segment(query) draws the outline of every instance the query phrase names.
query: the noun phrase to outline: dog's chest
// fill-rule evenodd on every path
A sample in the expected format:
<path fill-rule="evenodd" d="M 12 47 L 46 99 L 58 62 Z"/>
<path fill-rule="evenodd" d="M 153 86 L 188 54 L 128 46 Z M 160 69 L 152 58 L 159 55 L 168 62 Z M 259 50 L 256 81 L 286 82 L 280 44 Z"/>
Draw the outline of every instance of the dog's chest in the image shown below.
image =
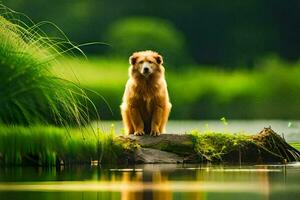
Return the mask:
<path fill-rule="evenodd" d="M 153 106 L 155 102 L 155 94 L 150 95 L 148 94 L 146 95 L 144 95 L 139 98 L 142 98 L 143 105 L 142 106 L 144 107 L 145 111 L 147 111 L 149 114 L 152 110 Z"/>
<path fill-rule="evenodd" d="M 139 97 L 140 98 L 145 101 L 149 101 L 150 98 L 150 100 L 152 99 L 159 94 L 159 86 L 157 85 L 150 85 L 152 86 L 146 85 L 142 85 L 144 86 L 140 86 L 136 88 L 136 93 Z"/>
<path fill-rule="evenodd" d="M 145 102 L 145 108 L 149 114 L 151 112 L 153 103 L 152 103 L 151 99 L 146 99 L 144 100 Z"/>
<path fill-rule="evenodd" d="M 137 90 L 139 98 L 142 103 L 143 110 L 149 113 L 151 113 L 153 108 L 153 106 L 155 103 L 156 98 L 159 92 L 157 87 L 148 87 L 144 88 L 140 88 L 142 89 L 138 91 Z"/>

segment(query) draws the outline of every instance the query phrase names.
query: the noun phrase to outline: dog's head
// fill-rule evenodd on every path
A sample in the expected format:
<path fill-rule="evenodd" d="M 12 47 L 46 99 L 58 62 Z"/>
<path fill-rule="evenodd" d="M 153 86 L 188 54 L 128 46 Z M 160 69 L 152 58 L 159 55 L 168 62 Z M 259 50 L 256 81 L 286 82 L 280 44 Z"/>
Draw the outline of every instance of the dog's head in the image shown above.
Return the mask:
<path fill-rule="evenodd" d="M 130 55 L 129 62 L 131 66 L 131 75 L 136 75 L 141 76 L 146 78 L 152 76 L 156 74 L 160 74 L 164 70 L 162 64 L 163 64 L 163 60 L 162 56 L 155 52 L 149 50 L 145 51 L 142 51 L 133 53 L 131 57 Z"/>

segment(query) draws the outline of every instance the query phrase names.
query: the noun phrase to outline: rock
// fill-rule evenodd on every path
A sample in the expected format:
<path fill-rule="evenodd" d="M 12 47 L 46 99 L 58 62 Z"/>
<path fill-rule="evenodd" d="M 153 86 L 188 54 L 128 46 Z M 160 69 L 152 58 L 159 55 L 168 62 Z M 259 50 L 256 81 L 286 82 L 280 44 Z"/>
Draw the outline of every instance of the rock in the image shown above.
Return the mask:
<path fill-rule="evenodd" d="M 136 143 L 142 147 L 146 148 L 150 148 L 160 150 L 174 153 L 182 156 L 187 155 L 188 155 L 193 152 L 194 152 L 192 138 L 190 135 L 182 134 L 183 135 L 175 134 L 162 134 L 161 136 L 155 137 L 147 135 L 142 136 L 138 136 L 132 135 L 127 136 L 131 141 Z"/>
<path fill-rule="evenodd" d="M 205 162 L 220 163 L 228 162 L 229 163 L 282 163 L 298 161 L 300 160 L 300 152 L 291 146 L 270 128 L 266 128 L 256 135 L 250 135 L 243 138 L 236 138 L 234 135 L 227 140 L 223 140 L 219 133 L 211 134 L 203 134 L 202 137 L 196 137 L 192 135 L 182 134 L 163 134 L 157 137 L 147 135 L 141 136 L 127 135 L 129 136 L 119 136 L 118 141 L 120 142 L 126 147 L 124 153 L 128 158 L 128 162 L 137 163 L 201 163 Z"/>
<path fill-rule="evenodd" d="M 141 163 L 145 164 L 156 163 L 182 163 L 184 159 L 184 158 L 177 155 L 176 154 L 163 151 L 155 149 L 147 148 L 139 148 L 136 152 L 135 159 L 135 163 Z"/>

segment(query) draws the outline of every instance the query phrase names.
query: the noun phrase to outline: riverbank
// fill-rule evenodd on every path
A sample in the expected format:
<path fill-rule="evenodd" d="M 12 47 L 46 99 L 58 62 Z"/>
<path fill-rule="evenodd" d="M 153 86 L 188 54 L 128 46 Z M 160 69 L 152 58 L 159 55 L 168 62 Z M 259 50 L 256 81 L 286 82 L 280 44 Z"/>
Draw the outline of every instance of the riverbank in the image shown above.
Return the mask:
<path fill-rule="evenodd" d="M 178 135 L 164 134 L 156 138 L 148 136 L 139 137 L 135 136 L 116 136 L 113 126 L 109 132 L 104 132 L 99 129 L 93 129 L 90 127 L 80 129 L 74 128 L 62 128 L 51 126 L 33 126 L 29 127 L 19 126 L 11 126 L 1 125 L 0 130 L 0 165 L 24 166 L 22 165 L 53 166 L 83 164 L 93 165 L 106 164 L 160 163 L 209 162 L 285 162 L 297 160 L 297 152 L 290 155 L 283 155 L 287 152 L 276 150 L 278 144 L 285 149 L 294 150 L 285 143 L 277 134 L 266 140 L 271 141 L 275 140 L 275 143 L 266 143 L 264 138 L 254 135 L 221 133 L 211 132 L 190 132 L 186 134 Z M 176 157 L 168 161 L 161 157 L 157 160 L 143 159 L 150 154 L 167 157 L 174 156 Z M 299 148 L 299 143 L 293 143 L 294 147 Z M 146 141 L 146 145 L 140 142 L 142 140 Z M 252 156 L 247 156 L 250 151 Z"/>

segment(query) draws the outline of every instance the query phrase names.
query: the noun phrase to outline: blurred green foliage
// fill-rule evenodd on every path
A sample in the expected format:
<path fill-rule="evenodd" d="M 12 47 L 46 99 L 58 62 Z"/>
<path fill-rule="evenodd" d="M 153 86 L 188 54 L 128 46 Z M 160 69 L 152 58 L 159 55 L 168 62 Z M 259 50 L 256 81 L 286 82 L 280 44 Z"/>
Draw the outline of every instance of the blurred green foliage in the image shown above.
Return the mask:
<path fill-rule="evenodd" d="M 36 21 L 46 20 L 56 23 L 69 36 L 71 41 L 78 43 L 84 43 L 94 41 L 109 42 L 103 39 L 109 28 L 112 24 L 132 16 L 153 17 L 171 22 L 183 35 L 186 39 L 186 47 L 192 58 L 200 64 L 218 65 L 218 67 L 254 67 L 256 61 L 270 54 L 278 55 L 280 58 L 292 61 L 298 60 L 300 56 L 300 29 L 300 20 L 299 13 L 300 7 L 299 0 L 291 0 L 287 1 L 277 0 L 247 0 L 239 1 L 217 0 L 183 0 L 169 1 L 153 0 L 149 1 L 143 0 L 91 0 L 87 1 L 77 0 L 70 0 L 66 1 L 56 0 L 2 0 L 2 2 L 13 9 L 24 13 Z M 112 51 L 120 51 L 120 49 L 103 45 L 84 47 L 85 52 L 99 55 L 111 48 Z M 163 51 L 170 51 L 170 48 Z"/>
<path fill-rule="evenodd" d="M 223 116 L 227 118 L 298 118 L 300 113 L 298 105 L 300 84 L 298 80 L 299 74 L 299 63 L 286 62 L 281 57 L 289 59 L 297 59 L 299 52 L 294 44 L 297 40 L 291 32 L 294 26 L 289 30 L 282 29 L 298 23 L 293 7 L 285 18 L 290 19 L 283 24 L 280 20 L 283 15 L 279 11 L 293 5 L 297 8 L 293 0 L 289 5 L 282 4 L 276 0 L 272 3 L 274 14 L 270 15 L 270 4 L 266 0 L 260 1 L 246 1 L 242 3 L 234 2 L 230 3 L 211 1 L 191 1 L 189 5 L 178 0 L 178 5 L 171 7 L 169 2 L 159 2 L 153 1 L 150 7 L 143 7 L 149 3 L 141 4 L 134 4 L 135 0 L 129 3 L 127 1 L 117 4 L 114 0 L 109 2 L 105 0 L 100 3 L 93 0 L 86 2 L 74 0 L 75 4 L 64 2 L 60 4 L 54 4 L 57 0 L 50 3 L 43 0 L 36 2 L 29 0 L 25 2 L 12 0 L 9 4 L 19 8 L 29 15 L 40 20 L 47 19 L 56 22 L 76 41 L 85 42 L 106 36 L 113 44 L 110 52 L 118 57 L 92 59 L 91 61 L 71 60 L 65 60 L 57 65 L 53 71 L 66 69 L 65 75 L 68 80 L 74 81 L 87 89 L 86 91 L 97 107 L 103 119 L 120 119 L 119 107 L 127 77 L 128 56 L 146 41 L 161 41 L 146 43 L 141 48 L 155 48 L 161 51 L 166 61 L 167 76 L 173 108 L 170 118 L 177 119 L 192 119 L 207 118 L 218 119 Z M 52 120 L 61 119 L 61 115 L 76 116 L 83 111 L 68 105 L 76 104 L 85 106 L 89 99 L 74 99 L 64 82 L 48 73 L 50 60 L 44 58 L 53 54 L 40 55 L 44 51 L 37 51 L 35 47 L 47 46 L 48 37 L 41 39 L 42 44 L 37 44 L 35 32 L 33 39 L 28 38 L 29 48 L 12 42 L 13 45 L 19 45 L 17 50 L 22 50 L 20 54 L 6 54 L 16 51 L 7 49 L 9 45 L 2 44 L 4 58 L 9 58 L 12 62 L 2 63 L 3 69 L 10 69 L 14 63 L 21 67 L 18 73 L 13 72 L 8 75 L 3 75 L 4 79 L 13 76 L 22 74 L 22 80 L 31 80 L 36 90 L 30 90 L 29 98 L 19 98 L 24 96 L 9 99 L 9 105 L 1 108 L 6 120 L 1 121 L 21 121 L 22 117 L 35 121 L 37 117 L 43 116 Z M 184 64 L 191 59 L 185 54 L 191 50 L 194 59 L 204 63 L 215 63 L 219 65 L 194 64 L 190 65 Z M 13 87 L 20 85 L 19 89 L 29 91 L 25 85 L 7 81 L 8 85 L 1 91 L 12 91 Z M 48 47 L 53 50 L 59 48 L 61 43 L 65 44 L 65 41 L 54 41 L 58 43 Z M 223 70 L 217 69 L 229 65 L 238 67 L 234 70 Z M 103 53 L 104 51 L 89 48 L 89 53 Z M 23 104 L 18 108 L 11 105 L 16 100 Z M 1 93 L 2 99 L 6 100 L 13 95 Z M 278 54 L 280 59 L 265 56 L 271 53 Z M 180 69 L 173 70 L 172 62 L 177 63 Z M 76 70 L 69 70 L 65 61 L 70 62 L 70 66 Z M 32 48 L 36 53 L 22 53 Z M 27 75 L 23 77 L 25 66 L 33 70 L 25 70 Z M 167 15 L 171 11 L 182 15 Z M 156 8 L 159 4 L 160 11 L 149 9 Z M 70 14 L 68 18 L 64 18 L 66 11 Z M 31 10 L 38 11 L 46 10 L 45 12 L 35 13 Z M 42 77 L 36 80 L 36 73 Z M 279 42 L 278 37 L 279 32 L 282 37 Z M 78 24 L 74 24 L 72 20 L 77 20 Z M 31 28 L 33 31 L 41 26 Z M 46 2 L 50 7 L 45 8 Z M 89 110 L 94 109 L 91 104 Z M 58 117 L 53 117 L 53 112 Z M 11 108 L 16 109 L 12 113 Z M 284 47 L 279 50 L 278 46 Z M 153 29 L 157 30 L 152 34 Z M 17 16 L 22 19 L 22 15 Z"/>
<path fill-rule="evenodd" d="M 173 105 L 171 113 L 171 119 L 219 119 L 224 116 L 228 119 L 278 118 L 285 119 L 297 119 L 300 115 L 299 98 L 300 100 L 300 83 L 297 77 L 300 77 L 300 63 L 293 64 L 285 62 L 275 57 L 268 57 L 261 61 L 253 70 L 239 69 L 229 71 L 225 70 L 220 70 L 211 66 L 191 66 L 179 71 L 170 69 L 166 65 L 166 75 L 171 101 Z M 119 107 L 128 75 L 127 71 L 129 65 L 127 60 L 100 58 L 94 58 L 90 60 L 70 59 L 61 60 L 61 65 L 54 67 L 55 72 L 65 78 L 79 83 L 84 88 L 96 91 L 102 96 L 97 95 L 93 92 L 88 92 L 90 97 L 94 102 L 100 112 L 103 119 L 120 119 L 120 112 Z M 107 102 L 111 108 L 108 107 Z"/>
<path fill-rule="evenodd" d="M 164 55 L 166 61 L 172 66 L 176 65 L 179 66 L 183 64 L 188 62 L 191 58 L 187 56 L 185 45 L 185 41 L 183 36 L 173 25 L 166 21 L 160 19 L 141 17 L 133 17 L 122 19 L 112 24 L 109 28 L 107 34 L 107 41 L 112 45 L 111 52 L 113 55 L 123 57 L 129 57 L 132 53 L 136 51 L 149 50 L 155 50 Z"/>

